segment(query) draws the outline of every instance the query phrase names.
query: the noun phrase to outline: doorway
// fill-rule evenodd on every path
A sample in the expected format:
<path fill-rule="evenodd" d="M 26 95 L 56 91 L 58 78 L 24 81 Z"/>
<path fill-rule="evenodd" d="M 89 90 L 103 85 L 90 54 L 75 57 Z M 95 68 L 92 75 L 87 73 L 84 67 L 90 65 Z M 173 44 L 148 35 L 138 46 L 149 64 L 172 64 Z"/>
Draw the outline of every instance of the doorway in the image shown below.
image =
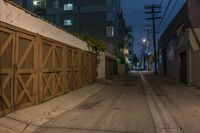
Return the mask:
<path fill-rule="evenodd" d="M 167 49 L 164 49 L 162 53 L 162 58 L 163 56 L 162 60 L 163 64 L 163 72 L 164 76 L 167 76 Z"/>
<path fill-rule="evenodd" d="M 179 69 L 179 73 L 180 77 L 178 78 L 180 78 L 180 82 L 187 84 L 185 83 L 187 83 L 187 53 L 186 52 L 182 52 L 181 54 L 180 52 L 180 60 Z"/>

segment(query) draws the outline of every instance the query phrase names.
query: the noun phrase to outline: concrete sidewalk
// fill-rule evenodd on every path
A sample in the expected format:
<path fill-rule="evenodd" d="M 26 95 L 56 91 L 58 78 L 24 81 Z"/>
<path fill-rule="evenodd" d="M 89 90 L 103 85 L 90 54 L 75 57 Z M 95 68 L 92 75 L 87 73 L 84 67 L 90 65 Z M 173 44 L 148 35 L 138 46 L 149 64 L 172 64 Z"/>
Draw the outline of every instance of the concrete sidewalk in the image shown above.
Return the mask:
<path fill-rule="evenodd" d="M 0 117 L 0 133 L 29 133 L 34 132 L 37 128 L 45 123 L 51 119 L 62 114 L 63 113 L 72 109 L 87 99 L 91 96 L 97 93 L 104 88 L 104 84 L 93 84 L 95 85 L 88 86 L 78 90 L 73 91 L 65 95 L 56 98 L 38 105 L 37 105 L 20 110 L 12 113 L 4 117 Z"/>
<path fill-rule="evenodd" d="M 161 100 L 163 104 L 171 115 L 181 130 L 185 133 L 200 133 L 200 89 L 182 84 L 162 76 L 158 76 L 148 73 L 144 73 L 145 77 L 150 84 L 154 90 L 156 94 Z"/>

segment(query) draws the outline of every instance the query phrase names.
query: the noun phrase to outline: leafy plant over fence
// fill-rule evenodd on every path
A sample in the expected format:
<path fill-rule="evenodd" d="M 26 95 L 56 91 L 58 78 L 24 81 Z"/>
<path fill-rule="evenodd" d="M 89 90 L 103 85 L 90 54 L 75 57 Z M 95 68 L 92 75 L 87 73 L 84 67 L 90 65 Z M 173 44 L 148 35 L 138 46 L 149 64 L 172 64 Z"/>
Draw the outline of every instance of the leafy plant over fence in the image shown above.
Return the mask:
<path fill-rule="evenodd" d="M 103 41 L 98 39 L 94 39 L 89 36 L 89 35 L 81 33 L 74 33 L 72 34 L 84 41 L 87 42 L 89 51 L 94 53 L 98 56 L 99 56 L 101 52 L 105 52 L 106 48 L 106 43 Z"/>

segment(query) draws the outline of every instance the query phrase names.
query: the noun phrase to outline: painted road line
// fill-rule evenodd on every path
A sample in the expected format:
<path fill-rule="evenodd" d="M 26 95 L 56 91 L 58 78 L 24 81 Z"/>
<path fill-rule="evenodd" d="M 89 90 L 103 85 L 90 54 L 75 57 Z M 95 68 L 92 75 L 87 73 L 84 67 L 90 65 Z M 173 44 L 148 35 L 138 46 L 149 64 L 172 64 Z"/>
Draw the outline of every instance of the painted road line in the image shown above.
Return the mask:
<path fill-rule="evenodd" d="M 141 72 L 140 74 L 141 80 L 142 80 L 145 93 L 149 108 L 151 113 L 156 127 L 157 133 L 182 133 L 181 129 L 179 127 L 175 121 L 161 101 L 159 97 L 158 97 L 153 89 L 142 74 Z"/>

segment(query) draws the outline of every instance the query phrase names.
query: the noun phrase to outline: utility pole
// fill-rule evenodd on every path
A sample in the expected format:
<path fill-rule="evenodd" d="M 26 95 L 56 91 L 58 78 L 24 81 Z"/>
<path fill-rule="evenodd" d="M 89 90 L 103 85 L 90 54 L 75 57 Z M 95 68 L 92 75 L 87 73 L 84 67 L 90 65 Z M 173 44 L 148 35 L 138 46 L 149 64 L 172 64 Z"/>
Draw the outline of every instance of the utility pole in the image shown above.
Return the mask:
<path fill-rule="evenodd" d="M 149 61 L 150 54 L 149 56 L 150 50 L 150 30 L 148 28 L 147 33 L 147 48 L 148 62 L 148 68 L 147 68 L 149 72 L 150 68 L 149 70 L 150 66 L 150 59 Z"/>
<path fill-rule="evenodd" d="M 161 19 L 161 17 L 157 17 L 156 14 L 160 14 L 161 12 L 161 5 L 157 5 L 151 4 L 153 5 L 145 5 L 145 12 L 146 14 L 150 14 L 152 16 L 148 18 L 146 18 L 146 20 L 150 20 L 152 21 L 153 35 L 153 39 L 154 51 L 155 65 L 154 63 L 155 74 L 156 74 L 158 73 L 157 68 L 157 51 L 156 36 L 155 21 L 159 19 Z"/>
<path fill-rule="evenodd" d="M 143 44 L 143 63 L 144 61 L 143 65 L 143 69 L 146 70 L 146 62 L 145 49 L 145 44 Z M 146 43 L 146 42 L 145 41 L 145 43 Z"/>

